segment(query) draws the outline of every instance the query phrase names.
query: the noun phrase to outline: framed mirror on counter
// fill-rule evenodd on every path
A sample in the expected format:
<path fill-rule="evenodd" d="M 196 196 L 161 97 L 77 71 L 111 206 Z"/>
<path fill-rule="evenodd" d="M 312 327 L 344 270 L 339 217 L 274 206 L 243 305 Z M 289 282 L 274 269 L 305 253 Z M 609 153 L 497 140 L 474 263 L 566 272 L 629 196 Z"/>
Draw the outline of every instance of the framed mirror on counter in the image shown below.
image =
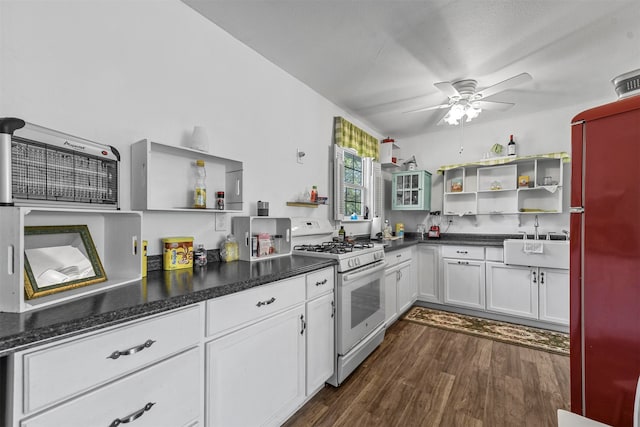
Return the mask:
<path fill-rule="evenodd" d="M 87 225 L 57 225 L 55 226 L 29 226 L 24 229 L 24 278 L 25 298 L 31 299 L 106 281 L 107 277 Z"/>

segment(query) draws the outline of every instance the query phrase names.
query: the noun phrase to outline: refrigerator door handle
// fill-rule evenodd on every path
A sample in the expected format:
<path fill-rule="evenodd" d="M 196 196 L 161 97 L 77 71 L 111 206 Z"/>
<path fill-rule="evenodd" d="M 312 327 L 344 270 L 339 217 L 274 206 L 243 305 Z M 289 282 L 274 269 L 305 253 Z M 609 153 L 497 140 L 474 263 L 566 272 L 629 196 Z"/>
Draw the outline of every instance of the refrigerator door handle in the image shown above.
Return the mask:
<path fill-rule="evenodd" d="M 570 213 L 584 213 L 584 207 L 580 206 L 578 207 L 570 207 Z"/>

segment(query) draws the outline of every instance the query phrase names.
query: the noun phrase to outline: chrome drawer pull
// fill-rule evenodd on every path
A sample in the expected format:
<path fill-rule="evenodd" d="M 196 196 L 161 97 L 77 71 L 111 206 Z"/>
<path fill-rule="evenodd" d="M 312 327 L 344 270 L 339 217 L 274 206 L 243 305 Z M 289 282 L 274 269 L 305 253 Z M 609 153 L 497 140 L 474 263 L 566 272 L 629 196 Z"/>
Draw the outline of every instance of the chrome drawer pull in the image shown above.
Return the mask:
<path fill-rule="evenodd" d="M 275 297 L 272 297 L 271 299 L 264 301 L 260 301 L 255 305 L 258 307 L 262 307 L 260 306 L 272 304 L 276 300 Z"/>
<path fill-rule="evenodd" d="M 469 262 L 461 261 L 456 262 L 461 265 L 469 265 Z"/>
<path fill-rule="evenodd" d="M 149 339 L 144 343 L 140 345 L 131 348 L 123 351 L 116 350 L 110 355 L 106 357 L 108 358 L 117 359 L 121 356 L 125 356 L 132 355 L 152 346 L 156 341 Z"/>
<path fill-rule="evenodd" d="M 155 404 L 155 402 L 149 402 L 141 409 L 123 418 L 118 418 L 113 421 L 108 427 L 116 427 L 121 424 L 125 424 L 133 421 L 142 416 L 145 412 L 150 410 Z"/>
<path fill-rule="evenodd" d="M 461 251 L 457 250 L 456 253 L 461 254 L 468 254 L 468 251 Z"/>
<path fill-rule="evenodd" d="M 306 328 L 306 323 L 304 319 L 304 315 L 301 315 L 300 317 L 301 325 L 301 329 L 300 334 L 303 335 Z"/>
<path fill-rule="evenodd" d="M 325 284 L 329 281 L 325 278 L 324 280 L 318 282 L 317 281 L 315 285 L 318 286 L 320 286 Z"/>

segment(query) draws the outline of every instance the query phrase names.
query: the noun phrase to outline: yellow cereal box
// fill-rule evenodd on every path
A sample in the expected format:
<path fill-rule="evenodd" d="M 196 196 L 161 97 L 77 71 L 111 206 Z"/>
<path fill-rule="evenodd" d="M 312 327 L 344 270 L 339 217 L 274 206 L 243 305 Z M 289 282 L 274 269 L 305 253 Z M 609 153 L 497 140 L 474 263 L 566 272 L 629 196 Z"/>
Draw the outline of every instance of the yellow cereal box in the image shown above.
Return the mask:
<path fill-rule="evenodd" d="M 173 270 L 193 267 L 193 237 L 171 237 L 171 238 L 162 238 L 163 248 L 163 270 Z"/>

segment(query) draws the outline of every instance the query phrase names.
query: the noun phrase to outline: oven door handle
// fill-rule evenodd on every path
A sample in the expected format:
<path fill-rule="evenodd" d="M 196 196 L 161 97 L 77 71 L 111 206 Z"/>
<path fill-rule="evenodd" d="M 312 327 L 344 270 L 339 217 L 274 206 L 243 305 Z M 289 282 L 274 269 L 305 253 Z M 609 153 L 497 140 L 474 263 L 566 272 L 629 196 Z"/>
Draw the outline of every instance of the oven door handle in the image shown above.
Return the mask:
<path fill-rule="evenodd" d="M 385 261 L 380 261 L 379 264 L 374 267 L 370 266 L 365 267 L 361 269 L 351 272 L 343 274 L 342 279 L 345 282 L 354 281 L 359 279 L 382 271 L 385 269 L 386 265 Z"/>

